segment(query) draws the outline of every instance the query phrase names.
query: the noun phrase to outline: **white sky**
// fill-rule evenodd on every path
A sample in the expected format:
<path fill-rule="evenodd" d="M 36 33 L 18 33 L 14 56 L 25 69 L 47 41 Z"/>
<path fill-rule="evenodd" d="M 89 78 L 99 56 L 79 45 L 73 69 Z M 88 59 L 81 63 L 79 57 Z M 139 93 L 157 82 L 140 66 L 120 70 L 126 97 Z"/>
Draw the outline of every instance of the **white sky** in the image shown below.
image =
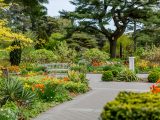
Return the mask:
<path fill-rule="evenodd" d="M 74 6 L 68 2 L 71 0 L 49 0 L 49 4 L 47 5 L 46 5 L 48 9 L 48 15 L 53 16 L 59 16 L 59 11 L 61 11 L 63 9 L 69 11 L 70 11 L 74 10 Z"/>

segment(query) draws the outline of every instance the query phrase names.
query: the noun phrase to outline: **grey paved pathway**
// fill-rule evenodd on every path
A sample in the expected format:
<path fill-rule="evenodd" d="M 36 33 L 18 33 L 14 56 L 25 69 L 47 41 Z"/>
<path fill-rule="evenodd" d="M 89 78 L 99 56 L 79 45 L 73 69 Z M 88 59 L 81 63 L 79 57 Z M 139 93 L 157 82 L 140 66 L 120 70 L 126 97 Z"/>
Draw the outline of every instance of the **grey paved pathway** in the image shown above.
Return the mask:
<path fill-rule="evenodd" d="M 99 79 L 101 79 L 101 75 L 97 74 L 97 75 L 88 74 L 87 77 L 90 81 L 89 82 L 92 89 L 91 91 L 83 95 L 81 95 L 73 99 L 72 101 L 66 102 L 53 108 L 52 108 L 46 112 L 43 113 L 33 120 L 98 120 L 98 118 L 103 108 L 103 107 L 106 103 L 107 102 L 113 100 L 120 91 L 124 91 L 125 90 L 130 91 L 143 92 L 148 91 L 151 84 L 147 83 L 140 83 L 134 82 L 130 83 L 122 82 L 103 82 Z"/>

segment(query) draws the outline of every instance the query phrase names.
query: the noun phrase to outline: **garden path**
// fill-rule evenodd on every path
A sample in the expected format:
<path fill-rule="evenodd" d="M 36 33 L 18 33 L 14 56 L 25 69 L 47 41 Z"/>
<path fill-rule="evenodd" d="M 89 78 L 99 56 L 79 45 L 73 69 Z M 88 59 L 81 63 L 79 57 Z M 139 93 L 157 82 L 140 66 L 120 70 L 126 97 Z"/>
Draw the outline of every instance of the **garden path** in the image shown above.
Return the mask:
<path fill-rule="evenodd" d="M 99 74 L 88 74 L 87 77 L 89 80 L 90 87 L 93 89 L 89 92 L 85 94 L 75 97 L 72 101 L 66 102 L 55 107 L 39 115 L 37 118 L 33 119 L 34 120 L 98 120 L 99 117 L 104 105 L 108 102 L 114 99 L 119 92 L 122 91 L 126 90 L 129 91 L 144 92 L 149 90 L 149 88 L 151 85 L 150 83 L 130 82 L 102 82 L 101 79 L 101 75 Z"/>

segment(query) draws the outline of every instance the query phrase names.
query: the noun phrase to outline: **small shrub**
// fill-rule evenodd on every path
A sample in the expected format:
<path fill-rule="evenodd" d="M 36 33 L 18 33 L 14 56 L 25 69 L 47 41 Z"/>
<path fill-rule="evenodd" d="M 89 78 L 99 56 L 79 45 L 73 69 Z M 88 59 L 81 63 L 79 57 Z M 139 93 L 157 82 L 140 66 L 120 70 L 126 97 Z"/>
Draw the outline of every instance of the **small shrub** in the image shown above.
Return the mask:
<path fill-rule="evenodd" d="M 27 57 L 26 55 L 26 60 L 25 61 L 37 63 L 47 63 L 56 61 L 58 59 L 56 55 L 51 51 L 44 49 L 41 49 L 37 50 L 31 51 L 29 55 Z"/>
<path fill-rule="evenodd" d="M 125 70 L 121 72 L 117 77 L 118 80 L 121 81 L 131 82 L 134 81 L 138 81 L 139 79 L 134 72 L 133 72 L 129 70 Z"/>
<path fill-rule="evenodd" d="M 71 70 L 80 72 L 85 73 L 87 72 L 87 67 L 84 65 L 72 65 L 70 69 Z"/>
<path fill-rule="evenodd" d="M 159 117 L 160 111 L 159 112 L 160 107 L 159 101 L 160 97 L 160 94 L 155 94 L 157 95 L 150 93 L 141 93 L 125 92 L 121 92 L 116 98 L 115 100 L 106 104 L 103 111 L 101 115 L 101 119 L 104 120 L 160 120 L 160 115 Z"/>
<path fill-rule="evenodd" d="M 77 82 L 86 83 L 87 85 L 88 81 L 86 78 L 86 74 L 73 71 L 69 71 L 68 74 L 68 76 L 69 80 L 77 83 Z"/>
<path fill-rule="evenodd" d="M 84 84 L 85 83 L 81 83 L 79 82 L 80 83 L 69 82 L 63 85 L 65 86 L 65 87 L 68 91 L 76 93 L 84 93 L 88 91 L 89 89 L 88 85 Z"/>
<path fill-rule="evenodd" d="M 112 70 L 112 66 L 104 66 L 103 68 L 103 72 L 104 71 Z"/>
<path fill-rule="evenodd" d="M 113 81 L 114 76 L 113 75 L 112 71 L 107 71 L 103 73 L 102 78 L 103 81 Z"/>
<path fill-rule="evenodd" d="M 114 77 L 117 77 L 119 72 L 119 71 L 115 69 L 116 70 L 112 70 L 112 73 Z"/>
<path fill-rule="evenodd" d="M 158 72 L 154 71 L 150 73 L 148 77 L 148 81 L 154 83 L 158 80 L 159 80 L 160 77 L 160 73 Z"/>
<path fill-rule="evenodd" d="M 91 63 L 96 61 L 97 62 L 103 62 L 107 60 L 108 58 L 109 60 L 109 55 L 108 54 L 104 52 L 99 50 L 100 49 L 93 48 L 95 49 L 90 49 L 85 51 L 83 55 L 84 59 L 85 59 Z"/>

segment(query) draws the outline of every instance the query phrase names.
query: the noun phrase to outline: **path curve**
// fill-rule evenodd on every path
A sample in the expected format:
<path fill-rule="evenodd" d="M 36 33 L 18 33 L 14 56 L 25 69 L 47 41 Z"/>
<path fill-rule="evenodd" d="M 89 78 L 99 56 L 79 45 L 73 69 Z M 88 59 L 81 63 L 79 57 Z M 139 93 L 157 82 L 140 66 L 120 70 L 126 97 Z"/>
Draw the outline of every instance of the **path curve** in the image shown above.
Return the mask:
<path fill-rule="evenodd" d="M 98 120 L 98 118 L 103 109 L 103 106 L 108 102 L 114 99 L 119 92 L 122 91 L 126 90 L 128 91 L 145 92 L 149 90 L 149 87 L 153 84 L 149 83 L 129 82 L 102 82 L 101 79 L 101 75 L 99 74 L 88 74 L 87 77 L 89 80 L 89 84 L 92 89 L 91 91 L 87 93 L 76 97 L 71 101 L 66 102 L 55 107 L 39 115 L 37 118 L 33 119 L 34 120 Z"/>

